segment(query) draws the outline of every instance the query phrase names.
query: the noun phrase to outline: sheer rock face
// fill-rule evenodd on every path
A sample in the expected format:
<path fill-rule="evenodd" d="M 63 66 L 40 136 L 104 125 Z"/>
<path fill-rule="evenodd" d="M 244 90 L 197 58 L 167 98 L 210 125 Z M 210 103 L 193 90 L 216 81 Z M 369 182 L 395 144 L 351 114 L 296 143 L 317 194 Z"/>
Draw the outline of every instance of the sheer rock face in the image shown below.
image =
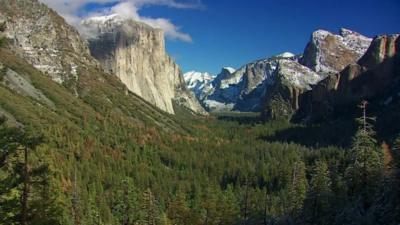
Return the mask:
<path fill-rule="evenodd" d="M 367 49 L 370 44 L 372 39 L 366 37 L 353 31 L 345 29 L 341 29 L 338 35 L 322 30 L 318 30 L 313 33 L 311 39 L 304 52 L 303 56 L 296 56 L 290 53 L 285 53 L 266 59 L 247 64 L 236 71 L 230 71 L 224 70 L 212 81 L 212 88 L 206 88 L 200 100 L 206 109 L 210 111 L 260 111 L 271 117 L 278 114 L 288 116 L 299 108 L 300 94 L 309 90 L 318 82 L 341 71 L 348 65 L 357 62 Z M 276 110 L 281 106 L 283 110 Z M 287 114 L 282 112 L 287 110 Z M 275 107 L 274 111 L 271 107 Z"/>
<path fill-rule="evenodd" d="M 281 60 L 274 76 L 276 81 L 273 86 L 268 89 L 265 98 L 266 103 L 263 112 L 264 119 L 285 118 L 291 118 L 293 114 L 299 111 L 305 94 L 317 86 L 315 93 L 322 93 L 326 94 L 324 90 L 316 85 L 321 81 L 321 86 L 330 88 L 339 78 L 335 74 L 342 70 L 351 63 L 355 63 L 364 54 L 372 40 L 355 32 L 341 28 L 339 36 L 323 30 L 318 30 L 314 32 L 310 41 L 306 48 L 303 56 L 298 61 Z M 337 86 L 337 83 L 332 86 Z"/>
<path fill-rule="evenodd" d="M 207 90 L 207 95 L 202 100 L 203 105 L 210 111 L 261 111 L 264 104 L 264 98 L 267 90 L 274 82 L 274 78 L 273 74 L 277 67 L 279 60 L 285 59 L 294 61 L 298 60 L 296 56 L 290 53 L 285 53 L 270 58 L 256 61 L 245 65 L 237 70 L 230 68 L 223 68 L 220 74 L 216 76 L 212 83 L 212 90 Z"/>
<path fill-rule="evenodd" d="M 106 17 L 98 17 L 89 19 L 82 22 L 92 36 L 88 39 L 91 52 L 93 56 L 99 60 L 105 70 L 110 73 L 117 75 L 129 90 L 140 96 L 157 107 L 169 113 L 174 113 L 173 104 L 173 100 L 198 113 L 206 113 L 192 93 L 186 89 L 185 83 L 179 67 L 170 56 L 166 53 L 163 33 L 160 29 L 155 29 L 145 24 L 131 20 L 125 20 L 115 15 Z"/>
<path fill-rule="evenodd" d="M 278 60 L 278 65 L 273 75 L 275 79 L 274 83 L 266 90 L 264 111 L 262 112 L 265 119 L 282 119 L 289 118 L 299 107 L 299 101 L 300 95 L 306 91 L 311 90 L 311 86 L 316 84 L 324 78 L 323 76 L 300 64 L 296 61 L 286 59 Z"/>
<path fill-rule="evenodd" d="M 362 100 L 368 100 L 376 97 L 385 95 L 400 84 L 400 56 L 399 52 L 400 44 L 400 39 L 398 34 L 394 35 L 387 35 L 377 36 L 372 42 L 364 56 L 356 63 L 349 65 L 342 71 L 332 76 L 329 76 L 314 87 L 313 90 L 305 94 L 302 99 L 297 117 L 303 120 L 322 120 L 336 112 L 349 106 L 355 105 Z"/>
<path fill-rule="evenodd" d="M 5 22 L 6 28 L 3 35 L 8 38 L 14 52 L 26 60 L 35 67 L 49 76 L 56 82 L 66 84 L 73 87 L 76 82 L 79 78 L 79 71 L 83 65 L 92 65 L 96 66 L 97 62 L 91 57 L 87 45 L 80 37 L 78 32 L 72 27 L 65 23 L 65 21 L 53 11 L 46 6 L 36 0 L 1 0 L 0 7 L 0 21 Z"/>
<path fill-rule="evenodd" d="M 189 71 L 191 72 L 188 72 L 183 75 L 185 80 L 186 85 L 188 88 L 190 90 L 195 94 L 196 98 L 201 102 L 204 98 L 211 90 L 213 88 L 212 83 L 215 77 L 212 75 L 208 73 L 204 73 L 193 71 Z"/>
<path fill-rule="evenodd" d="M 300 63 L 310 68 L 318 73 L 325 74 L 334 74 L 339 72 L 345 68 L 348 64 L 356 63 L 368 48 L 372 40 L 372 39 L 366 37 L 353 31 L 341 28 L 339 35 L 336 35 L 324 30 L 318 30 L 313 33 L 310 41 L 307 45 Z"/>

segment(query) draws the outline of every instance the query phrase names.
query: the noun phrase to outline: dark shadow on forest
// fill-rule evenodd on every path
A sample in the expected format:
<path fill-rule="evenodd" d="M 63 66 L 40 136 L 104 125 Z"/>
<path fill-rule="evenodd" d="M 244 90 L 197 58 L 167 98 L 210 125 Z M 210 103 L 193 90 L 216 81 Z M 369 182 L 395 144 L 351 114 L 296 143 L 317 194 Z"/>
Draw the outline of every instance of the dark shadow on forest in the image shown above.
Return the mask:
<path fill-rule="evenodd" d="M 236 122 L 240 124 L 257 124 L 262 122 L 261 118 L 259 113 L 215 113 L 214 115 L 217 119 L 221 121 L 232 122 Z"/>
<path fill-rule="evenodd" d="M 345 147 L 349 147 L 351 144 L 352 138 L 356 132 L 357 128 L 357 125 L 354 119 L 340 119 L 342 120 L 337 120 L 327 123 L 307 125 L 296 125 L 292 127 L 281 130 L 278 130 L 271 135 L 261 136 L 259 138 L 265 141 L 272 142 L 276 141 L 283 142 L 289 142 L 295 143 L 309 147 L 326 147 L 330 146 Z"/>

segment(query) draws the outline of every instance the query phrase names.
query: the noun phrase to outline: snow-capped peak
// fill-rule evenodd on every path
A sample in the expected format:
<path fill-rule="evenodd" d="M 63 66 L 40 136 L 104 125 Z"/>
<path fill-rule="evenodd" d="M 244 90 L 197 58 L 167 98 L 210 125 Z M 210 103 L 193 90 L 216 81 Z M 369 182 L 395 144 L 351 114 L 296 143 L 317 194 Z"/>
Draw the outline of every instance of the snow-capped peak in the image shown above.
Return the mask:
<path fill-rule="evenodd" d="M 354 50 L 356 52 L 360 55 L 363 55 L 366 51 L 370 45 L 372 41 L 372 39 L 362 35 L 356 32 L 343 28 L 341 28 L 340 31 L 340 35 L 341 37 L 342 35 L 344 44 L 350 49 Z"/>
<path fill-rule="evenodd" d="M 195 71 L 191 71 L 184 74 L 184 79 L 186 83 L 192 85 L 198 82 L 202 82 L 203 83 L 209 81 L 211 81 L 213 78 L 213 76 L 206 72 L 204 73 L 199 72 Z M 188 87 L 190 88 L 189 85 Z"/>
<path fill-rule="evenodd" d="M 231 74 L 235 72 L 237 70 L 231 67 L 224 67 L 222 68 L 230 72 Z"/>
<path fill-rule="evenodd" d="M 311 68 L 316 72 L 327 74 L 328 73 L 336 73 L 340 71 L 349 64 L 358 60 L 363 55 L 364 55 L 372 40 L 356 32 L 342 28 L 338 35 L 324 30 L 313 31 L 311 43 L 314 47 L 312 48 L 307 48 L 303 57 L 303 64 Z M 353 54 L 345 54 L 342 52 L 350 52 Z M 347 56 L 347 58 L 343 58 L 342 56 Z M 337 58 L 341 58 L 341 60 L 337 60 Z"/>
<path fill-rule="evenodd" d="M 113 30 L 113 28 L 121 25 L 124 23 L 124 19 L 118 15 L 116 14 L 110 14 L 112 15 L 102 16 L 97 16 L 91 17 L 81 21 L 80 33 L 87 38 L 94 38 L 98 36 L 100 34 L 105 32 L 109 32 Z"/>
<path fill-rule="evenodd" d="M 294 54 L 290 52 L 284 52 L 280 54 L 275 57 L 286 58 L 291 58 L 295 57 L 295 54 Z"/>
<path fill-rule="evenodd" d="M 124 20 L 119 15 L 115 14 L 110 14 L 112 15 L 100 16 L 91 17 L 82 21 L 82 24 L 85 25 L 91 25 L 95 24 L 102 25 L 109 23 L 116 23 L 121 22 Z"/>
<path fill-rule="evenodd" d="M 364 36 L 356 32 L 345 28 L 341 28 L 339 32 L 339 33 L 342 37 L 351 36 L 349 35 L 358 36 L 364 37 Z"/>
<path fill-rule="evenodd" d="M 326 36 L 330 35 L 334 35 L 330 32 L 322 29 L 317 29 L 319 30 L 314 31 L 312 35 L 313 37 L 313 39 L 322 39 L 326 38 Z"/>
<path fill-rule="evenodd" d="M 196 96 L 199 100 L 200 99 L 205 96 L 205 94 L 209 92 L 212 88 L 212 82 L 214 79 L 216 77 L 208 73 L 203 73 L 195 71 L 191 71 L 184 74 L 184 78 L 187 88 L 191 90 Z"/>

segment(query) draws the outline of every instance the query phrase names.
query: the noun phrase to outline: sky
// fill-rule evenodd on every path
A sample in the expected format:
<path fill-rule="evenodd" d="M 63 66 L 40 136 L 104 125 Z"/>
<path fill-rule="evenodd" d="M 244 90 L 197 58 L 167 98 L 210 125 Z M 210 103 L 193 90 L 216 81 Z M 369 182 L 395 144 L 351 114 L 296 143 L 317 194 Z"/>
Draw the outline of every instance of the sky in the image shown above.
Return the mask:
<path fill-rule="evenodd" d="M 279 54 L 283 52 L 302 53 L 314 30 L 323 29 L 337 33 L 342 26 L 370 37 L 380 34 L 400 33 L 400 0 L 394 0 L 41 0 L 59 12 L 70 23 L 78 27 L 81 19 L 95 15 L 118 14 L 148 23 L 150 25 L 164 30 L 166 37 L 166 47 L 168 52 L 177 62 L 184 72 L 192 70 L 214 74 L 218 74 L 222 67 L 227 66 L 238 68 L 249 62 Z"/>

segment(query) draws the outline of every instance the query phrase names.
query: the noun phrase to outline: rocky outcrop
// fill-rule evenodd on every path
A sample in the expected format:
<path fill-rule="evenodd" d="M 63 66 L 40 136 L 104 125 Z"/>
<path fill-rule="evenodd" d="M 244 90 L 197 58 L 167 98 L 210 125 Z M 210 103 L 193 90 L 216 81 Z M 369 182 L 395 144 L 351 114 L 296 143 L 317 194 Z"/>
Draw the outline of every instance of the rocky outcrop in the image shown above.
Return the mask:
<path fill-rule="evenodd" d="M 398 50 L 400 46 L 400 40 L 399 35 L 387 35 L 377 36 L 373 41 L 365 54 L 357 63 L 349 65 L 341 72 L 327 78 L 318 84 L 309 92 L 304 95 L 300 108 L 295 118 L 308 121 L 323 120 L 339 111 L 355 105 L 362 100 L 371 100 L 377 97 L 382 96 L 400 84 L 400 58 Z"/>
<path fill-rule="evenodd" d="M 266 117 L 272 117 L 281 116 L 288 117 L 299 108 L 300 94 L 311 89 L 316 83 L 329 76 L 333 76 L 344 69 L 348 65 L 357 62 L 362 56 L 368 48 L 372 39 L 366 37 L 353 31 L 345 29 L 341 29 L 338 35 L 322 30 L 318 30 L 314 32 L 302 56 L 297 56 L 288 52 L 266 59 L 247 64 L 234 72 L 223 70 L 213 81 L 211 87 L 207 87 L 206 92 L 201 93 L 201 102 L 206 109 L 210 111 L 262 111 Z"/>
<path fill-rule="evenodd" d="M 31 64 L 38 69 L 48 75 L 55 81 L 73 87 L 79 78 L 79 71 L 83 65 L 96 65 L 97 62 L 91 57 L 87 45 L 80 37 L 77 31 L 73 28 L 65 23 L 65 21 L 53 11 L 44 5 L 36 0 L 2 0 L 0 10 L 0 22 L 4 21 L 6 27 L 4 34 L 8 41 L 12 46 L 12 50 Z"/>
<path fill-rule="evenodd" d="M 193 92 L 198 100 L 202 101 L 207 94 L 212 90 L 213 86 L 212 81 L 213 81 L 215 77 L 214 76 L 209 74 L 210 73 L 204 73 L 193 71 L 191 71 L 184 74 L 184 78 L 187 88 Z"/>
<path fill-rule="evenodd" d="M 28 76 L 24 74 L 20 74 L 9 68 L 5 68 L 5 72 L 2 76 L 1 80 L 0 80 L 3 85 L 13 90 L 19 94 L 23 95 L 28 96 L 40 103 L 46 105 L 51 108 L 55 109 L 55 104 L 48 98 L 43 94 L 41 90 L 37 89 L 32 83 Z"/>
<path fill-rule="evenodd" d="M 110 73 L 118 76 L 128 89 L 164 111 L 174 114 L 173 104 L 173 100 L 198 113 L 206 113 L 192 93 L 186 89 L 184 80 L 179 67 L 169 55 L 165 51 L 164 35 L 162 30 L 153 28 L 143 23 L 129 19 L 125 20 L 116 15 L 112 15 L 105 17 L 96 17 L 83 21 L 82 24 L 88 29 L 87 33 L 92 35 L 88 39 L 91 52 L 94 57 L 98 59 L 105 70 Z"/>
<path fill-rule="evenodd" d="M 318 30 L 313 33 L 310 41 L 307 45 L 302 58 L 300 59 L 300 63 L 320 74 L 334 74 L 339 72 L 344 69 L 348 65 L 354 63 L 363 55 L 368 48 L 372 40 L 372 39 L 366 37 L 353 31 L 342 28 L 339 33 L 339 35 L 334 34 L 324 30 Z"/>
<path fill-rule="evenodd" d="M 355 62 L 360 59 L 367 49 L 372 40 L 355 32 L 345 29 L 341 29 L 339 35 L 336 35 L 324 30 L 318 30 L 313 33 L 311 39 L 306 48 L 303 55 L 298 61 L 290 60 L 281 61 L 274 76 L 276 81 L 273 85 L 266 90 L 265 101 L 266 102 L 262 113 L 264 119 L 290 119 L 294 113 L 298 114 L 304 109 L 300 109 L 305 97 L 312 89 L 316 89 L 314 93 L 319 93 L 322 95 L 327 95 L 328 89 L 336 86 L 338 78 L 335 74 L 343 69 L 350 64 Z M 323 100 L 318 107 L 328 107 Z M 320 86 L 314 86 L 321 81 Z M 320 87 L 327 87 L 326 89 Z"/>
<path fill-rule="evenodd" d="M 290 117 L 299 107 L 299 101 L 300 95 L 306 91 L 311 90 L 311 86 L 321 81 L 324 77 L 316 73 L 310 69 L 302 65 L 295 61 L 286 59 L 278 60 L 278 65 L 273 75 L 274 79 L 274 83 L 266 90 L 264 111 L 262 113 L 264 119 L 285 119 Z"/>
<path fill-rule="evenodd" d="M 202 104 L 210 111 L 260 111 L 263 105 L 263 100 L 268 86 L 272 85 L 274 81 L 273 74 L 276 69 L 279 59 L 297 60 L 296 56 L 290 53 L 285 53 L 270 58 L 261 60 L 247 64 L 236 71 L 230 68 L 223 68 L 220 74 L 216 76 L 212 83 L 212 90 L 207 93 L 206 97 L 202 100 Z"/>

